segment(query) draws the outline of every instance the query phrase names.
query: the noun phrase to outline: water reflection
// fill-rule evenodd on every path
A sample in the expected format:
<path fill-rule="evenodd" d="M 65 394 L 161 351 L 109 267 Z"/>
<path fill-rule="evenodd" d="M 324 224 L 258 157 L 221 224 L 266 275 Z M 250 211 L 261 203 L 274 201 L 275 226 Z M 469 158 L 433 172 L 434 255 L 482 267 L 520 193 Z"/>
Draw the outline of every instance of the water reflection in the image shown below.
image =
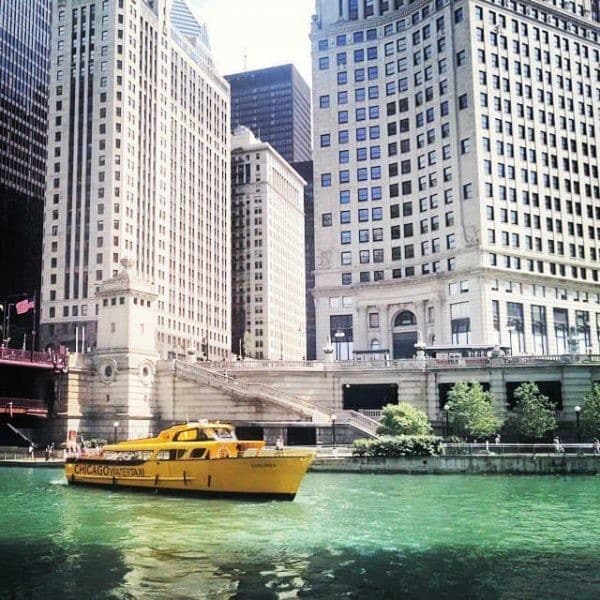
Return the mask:
<path fill-rule="evenodd" d="M 309 474 L 295 503 L 229 502 L 225 500 L 197 500 L 60 486 L 56 471 L 0 469 L 0 598 L 142 598 L 146 599 L 229 598 L 589 598 L 600 597 L 600 578 L 596 568 L 600 542 L 600 516 L 597 510 L 597 478 L 411 477 Z"/>

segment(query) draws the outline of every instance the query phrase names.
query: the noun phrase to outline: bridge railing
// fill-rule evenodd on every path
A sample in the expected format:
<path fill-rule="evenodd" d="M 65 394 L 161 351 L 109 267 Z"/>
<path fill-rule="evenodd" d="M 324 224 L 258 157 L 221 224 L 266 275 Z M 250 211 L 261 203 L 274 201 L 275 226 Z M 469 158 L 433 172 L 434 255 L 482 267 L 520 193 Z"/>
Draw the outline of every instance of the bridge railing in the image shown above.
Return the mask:
<path fill-rule="evenodd" d="M 0 413 L 12 416 L 19 414 L 24 415 L 39 416 L 43 417 L 47 416 L 48 409 L 44 401 L 39 399 L 38 399 L 3 397 L 0 400 Z"/>
<path fill-rule="evenodd" d="M 66 369 L 68 362 L 68 356 L 66 352 L 40 352 L 4 347 L 0 347 L 0 361 L 6 361 L 23 364 L 27 363 L 48 368 L 52 368 L 56 370 L 62 370 Z"/>

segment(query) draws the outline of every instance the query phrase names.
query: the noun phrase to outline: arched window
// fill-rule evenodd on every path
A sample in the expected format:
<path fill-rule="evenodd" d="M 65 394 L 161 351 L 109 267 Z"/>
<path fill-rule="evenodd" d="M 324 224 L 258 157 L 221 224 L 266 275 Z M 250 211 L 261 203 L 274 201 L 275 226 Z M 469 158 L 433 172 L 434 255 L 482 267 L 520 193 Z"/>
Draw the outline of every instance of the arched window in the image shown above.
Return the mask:
<path fill-rule="evenodd" d="M 394 327 L 403 327 L 407 326 L 416 325 L 416 320 L 415 316 L 412 312 L 408 311 L 401 311 L 397 316 L 394 321 Z"/>
<path fill-rule="evenodd" d="M 378 339 L 373 339 L 371 342 L 371 350 L 379 350 L 380 348 L 380 343 Z"/>

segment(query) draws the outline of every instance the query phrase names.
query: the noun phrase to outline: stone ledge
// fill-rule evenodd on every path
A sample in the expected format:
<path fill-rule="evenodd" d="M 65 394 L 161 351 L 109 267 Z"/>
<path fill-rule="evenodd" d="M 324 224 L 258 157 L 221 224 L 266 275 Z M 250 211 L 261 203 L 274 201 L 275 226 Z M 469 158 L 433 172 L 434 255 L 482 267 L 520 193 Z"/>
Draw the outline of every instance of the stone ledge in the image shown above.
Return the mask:
<path fill-rule="evenodd" d="M 493 455 L 485 456 L 477 455 L 475 456 L 409 457 L 392 458 L 370 457 L 317 458 L 311 466 L 310 471 L 333 472 L 349 472 L 379 474 L 468 474 L 557 475 L 569 474 L 586 475 L 600 475 L 600 456 L 588 455 L 584 456 L 552 455 L 519 455 L 503 456 Z"/>

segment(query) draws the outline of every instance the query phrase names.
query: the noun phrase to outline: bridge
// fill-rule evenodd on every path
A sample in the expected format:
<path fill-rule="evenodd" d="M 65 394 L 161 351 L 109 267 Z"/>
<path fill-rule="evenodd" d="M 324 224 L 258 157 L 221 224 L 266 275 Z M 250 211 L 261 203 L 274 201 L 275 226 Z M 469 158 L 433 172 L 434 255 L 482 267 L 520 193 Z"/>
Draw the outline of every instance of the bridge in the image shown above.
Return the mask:
<path fill-rule="evenodd" d="M 0 348 L 0 365 L 16 366 L 48 370 L 52 370 L 58 373 L 67 371 L 68 367 L 68 356 L 66 348 L 61 348 L 57 351 L 45 352 L 40 352 L 10 348 L 4 346 Z"/>
<path fill-rule="evenodd" d="M 41 418 L 46 418 L 48 415 L 48 409 L 44 400 L 23 398 L 4 398 L 4 397 L 0 399 L 0 415 L 7 415 L 11 418 L 18 416 L 29 416 Z"/>

